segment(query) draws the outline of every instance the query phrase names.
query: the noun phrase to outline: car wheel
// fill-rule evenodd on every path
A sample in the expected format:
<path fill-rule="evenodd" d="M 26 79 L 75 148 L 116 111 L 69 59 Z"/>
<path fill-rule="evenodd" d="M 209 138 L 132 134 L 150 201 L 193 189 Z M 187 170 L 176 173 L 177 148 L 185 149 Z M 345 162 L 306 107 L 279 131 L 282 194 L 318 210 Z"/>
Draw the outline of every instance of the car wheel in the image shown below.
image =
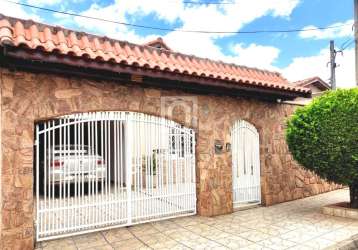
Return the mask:
<path fill-rule="evenodd" d="M 97 185 L 98 183 L 97 188 L 97 192 L 101 192 L 102 190 L 102 182 L 98 182 Z"/>

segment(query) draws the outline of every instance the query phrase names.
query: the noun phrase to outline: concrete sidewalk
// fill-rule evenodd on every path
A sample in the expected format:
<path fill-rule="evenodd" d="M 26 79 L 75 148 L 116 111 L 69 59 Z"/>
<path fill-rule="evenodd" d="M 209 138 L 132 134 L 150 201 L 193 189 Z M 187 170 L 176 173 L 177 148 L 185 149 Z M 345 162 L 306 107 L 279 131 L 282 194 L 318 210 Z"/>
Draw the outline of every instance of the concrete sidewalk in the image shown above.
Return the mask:
<path fill-rule="evenodd" d="M 343 241 L 358 233 L 358 221 L 342 218 L 324 215 L 319 211 L 323 205 L 349 200 L 349 189 L 343 189 L 303 199 L 267 207 L 260 207 L 212 218 L 194 216 L 144 224 L 135 226 L 57 240 L 39 243 L 36 249 L 59 249 L 63 250 L 72 249 L 152 249 L 322 249 L 333 246 L 339 242 Z"/>

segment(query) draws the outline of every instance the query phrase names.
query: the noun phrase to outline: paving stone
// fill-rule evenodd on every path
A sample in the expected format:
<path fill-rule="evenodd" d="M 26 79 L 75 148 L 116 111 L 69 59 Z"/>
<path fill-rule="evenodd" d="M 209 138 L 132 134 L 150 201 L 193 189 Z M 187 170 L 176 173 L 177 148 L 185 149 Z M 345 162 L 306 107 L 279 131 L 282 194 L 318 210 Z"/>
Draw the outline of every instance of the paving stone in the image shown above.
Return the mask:
<path fill-rule="evenodd" d="M 149 223 L 145 223 L 147 224 L 142 224 L 129 227 L 128 230 L 136 236 L 140 236 L 149 234 L 153 234 L 159 231 L 151 224 Z"/>
<path fill-rule="evenodd" d="M 122 241 L 118 241 L 111 244 L 112 245 L 114 249 L 119 250 L 145 250 L 150 249 L 149 247 L 144 245 L 142 242 L 135 238 L 131 239 Z"/>
<path fill-rule="evenodd" d="M 73 237 L 73 242 L 74 240 L 75 246 L 79 249 L 83 249 L 91 247 L 95 247 L 100 246 L 108 244 L 107 243 L 105 239 L 102 234 L 103 233 L 98 232 L 96 233 L 87 234 L 75 237 Z"/>
<path fill-rule="evenodd" d="M 65 238 L 56 240 L 48 241 L 41 242 L 41 248 L 44 250 L 64 250 L 64 249 L 68 250 L 77 249 L 73 240 L 70 236 L 69 238 Z"/>
<path fill-rule="evenodd" d="M 152 226 L 159 231 L 164 231 L 176 229 L 180 228 L 180 226 L 176 223 L 170 220 L 163 220 L 165 221 L 160 221 L 152 223 Z"/>
<path fill-rule="evenodd" d="M 157 232 L 157 233 L 138 236 L 138 239 L 151 248 L 156 248 L 154 249 L 160 248 L 158 249 L 165 248 L 170 249 L 178 245 L 178 242 L 170 238 L 166 235 L 162 233 Z"/>
<path fill-rule="evenodd" d="M 296 245 L 296 246 L 288 248 L 288 250 L 314 250 L 315 248 L 310 246 L 304 245 Z"/>
<path fill-rule="evenodd" d="M 288 247 L 292 247 L 296 245 L 296 243 L 286 240 L 283 239 L 279 237 L 271 237 L 267 239 L 259 242 L 257 244 L 276 250 L 280 250 L 290 248 Z"/>
<path fill-rule="evenodd" d="M 185 229 L 186 229 L 201 236 L 207 237 L 208 236 L 212 236 L 224 233 L 224 232 L 213 227 L 209 226 L 205 224 L 200 224 L 196 225 L 193 225 L 185 227 Z"/>
<path fill-rule="evenodd" d="M 191 240 L 195 240 L 199 238 L 200 238 L 200 236 L 184 228 L 179 228 L 181 229 L 177 229 L 165 231 L 162 233 L 166 235 L 170 238 L 177 241 Z"/>
<path fill-rule="evenodd" d="M 354 232 L 346 228 L 342 228 L 325 234 L 321 236 L 323 238 L 332 241 L 339 242 L 351 237 L 352 236 L 358 233 L 358 232 Z"/>
<path fill-rule="evenodd" d="M 336 242 L 332 241 L 322 238 L 317 238 L 312 240 L 311 240 L 304 243 L 305 246 L 313 247 L 315 249 L 324 249 L 330 246 L 334 245 L 334 243 Z"/>
<path fill-rule="evenodd" d="M 279 236 L 286 233 L 290 231 L 290 230 L 285 228 L 279 227 L 273 225 L 269 225 L 265 227 L 260 227 L 259 226 L 258 231 L 268 234 L 269 234 L 273 236 Z"/>
<path fill-rule="evenodd" d="M 238 234 L 241 237 L 250 241 L 257 243 L 257 242 L 265 240 L 273 236 L 263 233 L 259 231 L 253 230 L 250 231 Z"/>
<path fill-rule="evenodd" d="M 110 243 L 123 240 L 127 240 L 135 237 L 134 236 L 127 228 L 117 228 L 119 229 L 114 229 L 106 231 L 103 232 L 103 235 L 106 240 Z"/>
<path fill-rule="evenodd" d="M 177 244 L 177 245 L 171 247 L 170 250 L 189 250 L 192 249 L 181 244 Z M 168 250 L 168 248 L 153 248 L 156 250 Z"/>
<path fill-rule="evenodd" d="M 63 247 L 55 246 L 50 246 L 42 248 L 40 249 L 47 250 L 77 250 L 78 248 L 74 245 L 69 245 L 67 246 L 61 246 Z"/>
<path fill-rule="evenodd" d="M 231 249 L 242 249 L 247 247 L 253 244 L 254 243 L 238 236 L 233 235 L 226 237 L 212 239 L 219 243 Z"/>
<path fill-rule="evenodd" d="M 301 250 L 323 249 L 333 246 L 337 243 L 348 239 L 353 235 L 358 234 L 358 222 L 350 219 L 321 215 L 320 210 L 324 204 L 335 203 L 348 198 L 348 190 L 339 190 L 333 192 L 273 206 L 255 208 L 245 211 L 239 211 L 229 215 L 225 215 L 209 218 L 206 224 L 205 217 L 197 216 L 186 217 L 137 225 L 127 228 L 120 228 L 92 234 L 76 236 L 57 240 L 41 242 L 37 245 L 37 249 L 55 250 L 90 249 L 165 249 L 249 249 L 282 249 Z"/>
<path fill-rule="evenodd" d="M 309 240 L 319 236 L 320 234 L 308 231 L 301 229 L 296 229 L 281 235 L 280 234 L 280 238 L 294 242 L 295 242 L 298 244 L 302 243 Z"/>
<path fill-rule="evenodd" d="M 88 247 L 81 248 L 79 249 L 90 250 L 112 250 L 114 249 L 111 245 L 107 244 L 103 245 L 102 245 L 90 247 L 86 248 Z"/>
<path fill-rule="evenodd" d="M 247 250 L 245 249 L 250 250 L 272 250 L 271 248 L 265 247 L 261 245 L 257 244 L 254 244 L 247 246 L 243 248 L 243 249 Z"/>
<path fill-rule="evenodd" d="M 202 237 L 200 237 L 194 240 L 182 240 L 179 242 L 186 246 L 193 249 L 230 249 L 218 243 Z"/>
<path fill-rule="evenodd" d="M 177 224 L 183 227 L 187 226 L 200 224 L 201 219 L 199 219 L 195 216 L 191 216 L 187 217 L 184 217 L 170 220 Z"/>

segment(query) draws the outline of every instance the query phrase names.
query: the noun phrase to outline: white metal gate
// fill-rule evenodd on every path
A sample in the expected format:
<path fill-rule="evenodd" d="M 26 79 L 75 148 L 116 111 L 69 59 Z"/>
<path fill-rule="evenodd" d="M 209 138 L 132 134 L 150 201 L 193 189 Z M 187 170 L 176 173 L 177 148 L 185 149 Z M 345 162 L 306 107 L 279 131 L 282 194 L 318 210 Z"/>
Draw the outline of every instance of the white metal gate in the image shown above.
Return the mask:
<path fill-rule="evenodd" d="M 95 112 L 70 115 L 41 123 L 36 125 L 36 229 L 36 237 L 38 241 L 133 224 L 174 217 L 196 214 L 195 159 L 195 140 L 194 131 L 169 120 L 138 113 L 128 112 Z"/>
<path fill-rule="evenodd" d="M 232 163 L 233 185 L 233 196 L 234 208 L 244 204 L 257 204 L 261 203 L 260 171 L 259 141 L 259 135 L 255 127 L 246 121 L 240 120 L 235 123 L 232 129 L 231 135 L 232 145 Z"/>

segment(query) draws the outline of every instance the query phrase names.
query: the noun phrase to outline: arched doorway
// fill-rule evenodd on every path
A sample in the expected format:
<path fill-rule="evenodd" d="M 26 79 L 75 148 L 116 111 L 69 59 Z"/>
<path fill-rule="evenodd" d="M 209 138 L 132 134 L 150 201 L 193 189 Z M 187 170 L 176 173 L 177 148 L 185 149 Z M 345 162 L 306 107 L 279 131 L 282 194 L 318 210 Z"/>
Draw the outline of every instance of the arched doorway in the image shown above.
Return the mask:
<path fill-rule="evenodd" d="M 243 120 L 240 120 L 234 123 L 231 133 L 232 147 L 232 164 L 233 186 L 233 202 L 234 208 L 250 204 L 260 204 L 261 202 L 260 168 L 259 139 L 259 135 L 257 129 L 251 124 Z"/>
<path fill-rule="evenodd" d="M 174 217 L 196 214 L 195 159 L 195 140 L 194 131 L 169 120 L 144 114 L 131 112 L 94 112 L 69 115 L 36 124 L 36 162 L 35 166 L 36 190 L 36 237 L 38 241 L 56 238 L 117 227 Z"/>

